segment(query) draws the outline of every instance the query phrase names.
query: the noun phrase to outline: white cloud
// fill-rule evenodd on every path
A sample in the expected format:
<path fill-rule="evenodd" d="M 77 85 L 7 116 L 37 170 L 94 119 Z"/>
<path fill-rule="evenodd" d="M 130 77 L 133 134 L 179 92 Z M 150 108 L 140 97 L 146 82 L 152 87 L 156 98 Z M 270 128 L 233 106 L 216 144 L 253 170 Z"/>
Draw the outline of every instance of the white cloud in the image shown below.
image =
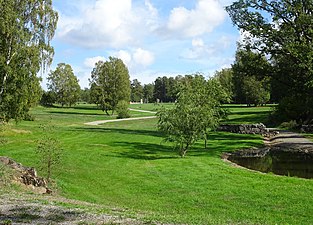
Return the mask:
<path fill-rule="evenodd" d="M 120 50 L 120 51 L 113 53 L 114 56 L 122 60 L 124 63 L 125 64 L 129 67 L 132 61 L 132 57 L 131 53 L 127 52 L 129 51 L 124 50 Z"/>
<path fill-rule="evenodd" d="M 85 59 L 84 64 L 87 68 L 94 68 L 96 63 L 100 61 L 104 61 L 106 60 L 105 57 L 99 56 L 95 56 L 97 57 L 87 58 Z"/>
<path fill-rule="evenodd" d="M 62 39 L 73 44 L 89 48 L 116 48 L 125 47 L 131 45 L 136 46 L 140 41 L 142 36 L 146 35 L 145 32 L 151 30 L 156 26 L 158 13 L 149 0 L 145 0 L 145 4 L 138 7 L 134 6 L 131 0 L 98 0 L 88 6 L 84 5 L 85 8 L 77 9 L 77 17 L 74 18 L 60 13 L 60 18 L 57 36 Z"/>
<path fill-rule="evenodd" d="M 203 34 L 212 32 L 214 28 L 222 24 L 226 17 L 226 13 L 222 6 L 218 0 L 198 0 L 196 5 L 194 9 L 189 10 L 184 7 L 177 7 L 172 10 L 167 23 L 166 28 L 164 28 L 162 34 L 167 33 L 170 35 L 186 37 L 195 37 L 203 35 Z"/>
<path fill-rule="evenodd" d="M 139 48 L 133 53 L 134 63 L 135 61 L 135 63 L 146 67 L 147 66 L 151 65 L 154 61 L 154 54 L 149 51 Z"/>

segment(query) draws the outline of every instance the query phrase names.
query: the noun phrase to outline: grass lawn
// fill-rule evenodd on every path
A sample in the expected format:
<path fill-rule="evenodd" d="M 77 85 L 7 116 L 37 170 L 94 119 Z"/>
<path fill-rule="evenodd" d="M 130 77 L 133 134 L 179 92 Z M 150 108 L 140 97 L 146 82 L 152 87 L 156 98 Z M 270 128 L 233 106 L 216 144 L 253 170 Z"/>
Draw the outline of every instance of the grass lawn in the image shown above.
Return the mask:
<path fill-rule="evenodd" d="M 264 174 L 235 167 L 221 160 L 220 156 L 223 152 L 262 145 L 261 136 L 244 135 L 225 133 L 214 133 L 210 134 L 209 148 L 205 150 L 202 142 L 197 143 L 185 158 L 180 158 L 170 145 L 162 142 L 162 135 L 156 131 L 156 119 L 110 123 L 99 126 L 87 126 L 82 123 L 112 118 L 105 115 L 91 105 L 81 105 L 73 109 L 49 108 L 38 107 L 32 111 L 36 118 L 34 122 L 24 122 L 8 125 L 2 134 L 8 142 L 0 147 L 0 155 L 9 156 L 28 166 L 37 166 L 37 160 L 34 151 L 36 147 L 36 142 L 41 136 L 40 124 L 50 123 L 55 126 L 56 131 L 53 135 L 59 139 L 64 149 L 63 162 L 58 168 L 55 178 L 62 194 L 66 197 L 100 204 L 109 208 L 124 209 L 124 215 L 137 217 L 149 221 L 190 224 L 313 224 L 313 180 L 307 180 L 298 178 L 277 176 L 272 174 Z M 237 123 L 246 122 L 261 122 L 269 108 L 248 108 L 227 106 L 231 111 L 230 122 Z M 155 110 L 153 103 L 148 105 L 137 105 L 137 109 L 150 110 Z M 135 112 L 131 112 L 137 115 L 146 115 Z"/>

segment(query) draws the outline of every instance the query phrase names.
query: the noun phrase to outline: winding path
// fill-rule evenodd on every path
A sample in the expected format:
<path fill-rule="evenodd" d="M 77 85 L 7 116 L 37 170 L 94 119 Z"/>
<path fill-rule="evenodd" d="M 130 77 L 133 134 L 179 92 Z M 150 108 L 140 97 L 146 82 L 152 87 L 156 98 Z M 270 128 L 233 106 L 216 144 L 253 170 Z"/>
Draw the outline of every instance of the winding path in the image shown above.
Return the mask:
<path fill-rule="evenodd" d="M 103 124 L 108 123 L 117 122 L 128 121 L 137 120 L 152 119 L 157 117 L 155 116 L 148 116 L 144 117 L 138 117 L 130 118 L 120 119 L 106 120 L 92 121 L 94 122 L 83 123 L 86 125 L 94 126 Z M 128 110 L 132 111 L 141 112 L 147 113 L 156 114 L 156 112 L 144 110 L 130 109 Z"/>

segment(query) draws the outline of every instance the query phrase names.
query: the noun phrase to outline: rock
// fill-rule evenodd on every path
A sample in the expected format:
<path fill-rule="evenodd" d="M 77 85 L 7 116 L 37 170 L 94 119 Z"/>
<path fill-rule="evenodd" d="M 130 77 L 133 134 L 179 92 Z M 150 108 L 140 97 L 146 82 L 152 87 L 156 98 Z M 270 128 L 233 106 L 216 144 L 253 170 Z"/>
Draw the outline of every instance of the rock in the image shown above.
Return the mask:
<path fill-rule="evenodd" d="M 269 131 L 264 124 L 260 123 L 258 124 L 241 124 L 237 125 L 229 124 L 224 124 L 219 127 L 218 130 L 219 131 L 229 132 L 243 134 L 258 134 L 262 135 L 266 137 L 272 137 L 276 135 L 277 134 L 276 131 Z"/>
<path fill-rule="evenodd" d="M 40 187 L 45 188 L 47 193 L 51 192 L 50 188 L 48 192 L 47 184 L 46 180 L 44 178 L 40 177 L 37 176 L 37 173 L 35 169 L 31 167 L 26 167 L 21 164 L 16 162 L 10 158 L 6 157 L 0 157 L 0 162 L 9 167 L 15 171 L 15 180 L 27 186 Z"/>

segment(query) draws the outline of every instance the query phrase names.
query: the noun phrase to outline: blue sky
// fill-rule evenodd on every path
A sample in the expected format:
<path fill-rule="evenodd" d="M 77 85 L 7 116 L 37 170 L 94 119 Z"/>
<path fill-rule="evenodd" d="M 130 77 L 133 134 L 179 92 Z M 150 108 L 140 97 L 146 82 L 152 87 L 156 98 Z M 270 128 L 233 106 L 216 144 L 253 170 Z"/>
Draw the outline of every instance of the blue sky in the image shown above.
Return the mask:
<path fill-rule="evenodd" d="M 212 76 L 215 71 L 229 66 L 233 62 L 236 49 L 236 42 L 240 40 L 241 36 L 239 32 L 232 24 L 224 8 L 227 5 L 231 4 L 232 0 L 53 0 L 54 8 L 59 12 L 59 19 L 57 31 L 52 43 L 55 49 L 55 55 L 53 63 L 50 69 L 55 69 L 56 65 L 63 62 L 71 65 L 75 74 L 79 79 L 82 88 L 90 86 L 88 80 L 95 63 L 100 60 L 106 60 L 110 56 L 121 58 L 128 67 L 131 79 L 137 79 L 144 84 L 153 82 L 159 76 L 172 76 L 189 74 L 200 72 L 207 77 Z M 45 86 L 45 78 L 42 85 Z"/>

